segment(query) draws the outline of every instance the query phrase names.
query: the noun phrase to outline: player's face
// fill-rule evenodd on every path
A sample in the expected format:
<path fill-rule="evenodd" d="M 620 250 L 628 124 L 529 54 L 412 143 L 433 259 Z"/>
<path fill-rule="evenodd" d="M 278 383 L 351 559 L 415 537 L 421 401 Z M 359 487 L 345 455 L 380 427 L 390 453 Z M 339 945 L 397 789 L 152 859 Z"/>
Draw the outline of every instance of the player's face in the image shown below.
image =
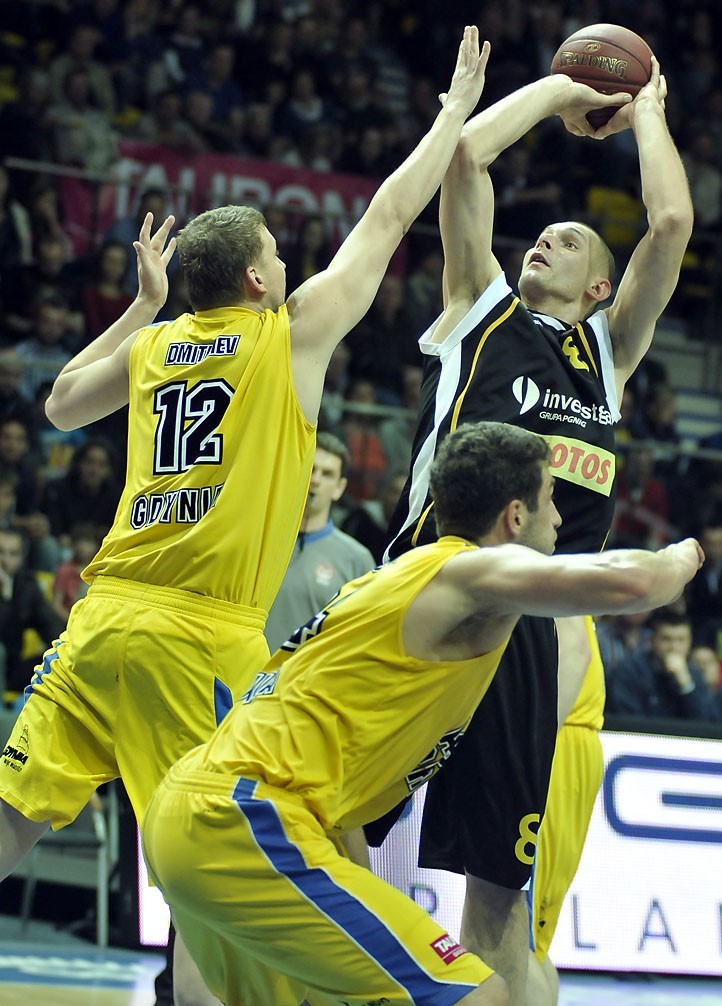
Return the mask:
<path fill-rule="evenodd" d="M 267 304 L 274 310 L 284 303 L 286 296 L 286 266 L 279 254 L 276 240 L 267 229 L 263 228 L 262 234 L 263 242 L 263 250 L 261 262 L 261 275 L 267 289 Z"/>
<path fill-rule="evenodd" d="M 539 491 L 536 511 L 527 511 L 527 517 L 520 543 L 531 547 L 544 554 L 551 555 L 554 551 L 557 535 L 557 529 L 561 524 L 562 520 L 553 499 L 554 487 L 554 480 L 547 465 L 543 465 L 542 484 Z"/>
<path fill-rule="evenodd" d="M 304 516 L 313 516 L 327 520 L 330 513 L 332 503 L 340 498 L 346 486 L 346 479 L 342 477 L 342 463 L 341 458 L 321 448 L 317 448 L 313 466 Z"/>
<path fill-rule="evenodd" d="M 535 307 L 548 296 L 572 302 L 582 297 L 587 287 L 589 279 L 593 233 L 581 225 L 571 222 L 551 224 L 539 236 L 534 246 L 527 251 L 524 257 L 519 282 L 519 290 L 523 300 Z"/>

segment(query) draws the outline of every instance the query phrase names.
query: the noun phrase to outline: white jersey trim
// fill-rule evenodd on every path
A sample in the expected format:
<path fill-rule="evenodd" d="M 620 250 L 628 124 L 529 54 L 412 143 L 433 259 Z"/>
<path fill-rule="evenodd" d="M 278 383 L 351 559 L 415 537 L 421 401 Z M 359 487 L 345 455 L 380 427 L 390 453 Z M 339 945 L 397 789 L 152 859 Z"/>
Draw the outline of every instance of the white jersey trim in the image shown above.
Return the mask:
<path fill-rule="evenodd" d="M 462 319 L 441 343 L 431 342 L 433 334 L 442 316 L 438 317 L 420 338 L 418 343 L 421 352 L 428 356 L 444 357 L 456 349 L 463 340 L 505 296 L 513 292 L 509 286 L 504 274 L 500 273 L 484 291 Z"/>

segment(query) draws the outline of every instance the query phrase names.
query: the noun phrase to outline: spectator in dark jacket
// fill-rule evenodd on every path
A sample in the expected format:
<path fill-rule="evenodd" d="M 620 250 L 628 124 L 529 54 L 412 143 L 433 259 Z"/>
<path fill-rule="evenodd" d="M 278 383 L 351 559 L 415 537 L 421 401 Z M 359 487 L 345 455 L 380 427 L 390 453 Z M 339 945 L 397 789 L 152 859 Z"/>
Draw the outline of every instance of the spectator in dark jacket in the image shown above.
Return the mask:
<path fill-rule="evenodd" d="M 44 596 L 35 574 L 25 566 L 25 540 L 21 531 L 14 529 L 0 529 L 0 698 L 4 690 L 21 691 L 29 681 L 32 665 L 38 661 L 42 652 L 63 630 L 65 623 Z M 24 634 L 27 629 L 34 629 L 41 638 L 39 653 L 23 660 Z"/>
<path fill-rule="evenodd" d="M 51 532 L 64 548 L 70 546 L 71 531 L 79 522 L 94 524 L 104 535 L 109 529 L 113 522 L 122 487 L 118 480 L 115 456 L 110 446 L 100 439 L 90 439 L 77 448 L 66 477 L 48 483 L 41 501 L 40 509 L 49 519 Z"/>
<path fill-rule="evenodd" d="M 692 645 L 692 632 L 690 620 L 686 615 L 663 609 L 654 615 L 649 648 L 639 651 L 625 661 L 618 663 L 608 677 L 606 712 L 641 716 L 719 722 L 717 706 L 700 670 L 689 658 Z"/>
<path fill-rule="evenodd" d="M 699 539 L 705 553 L 706 558 L 704 567 L 688 587 L 686 595 L 696 643 L 716 650 L 722 637 L 722 510 L 717 510 L 699 530 Z"/>

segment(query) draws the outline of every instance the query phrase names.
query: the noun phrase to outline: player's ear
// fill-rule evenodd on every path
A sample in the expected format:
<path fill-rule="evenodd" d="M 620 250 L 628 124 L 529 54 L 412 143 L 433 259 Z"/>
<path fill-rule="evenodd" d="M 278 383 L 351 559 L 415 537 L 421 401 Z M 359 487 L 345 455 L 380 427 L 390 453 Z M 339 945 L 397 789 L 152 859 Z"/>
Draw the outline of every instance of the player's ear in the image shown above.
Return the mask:
<path fill-rule="evenodd" d="M 591 298 L 597 302 L 601 302 L 605 300 L 610 296 L 612 288 L 611 281 L 607 278 L 597 278 L 592 282 L 588 288 L 588 292 Z"/>
<path fill-rule="evenodd" d="M 244 272 L 243 281 L 244 289 L 249 300 L 256 300 L 268 293 L 265 283 L 256 266 L 248 266 Z"/>
<path fill-rule="evenodd" d="M 335 490 L 332 497 L 333 501 L 338 501 L 343 495 L 346 489 L 349 480 L 345 477 L 341 477 Z"/>
<path fill-rule="evenodd" d="M 524 524 L 524 514 L 525 510 L 523 502 L 517 499 L 509 502 L 502 513 L 502 519 L 505 533 L 508 541 L 512 542 L 517 541 L 523 530 Z"/>

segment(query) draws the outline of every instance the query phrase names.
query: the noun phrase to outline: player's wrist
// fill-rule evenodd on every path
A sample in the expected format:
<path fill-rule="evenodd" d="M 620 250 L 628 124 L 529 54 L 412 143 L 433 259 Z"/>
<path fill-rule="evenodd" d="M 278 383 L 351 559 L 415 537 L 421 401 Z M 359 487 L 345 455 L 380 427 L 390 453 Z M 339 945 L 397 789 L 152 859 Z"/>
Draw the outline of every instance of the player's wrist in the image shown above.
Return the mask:
<path fill-rule="evenodd" d="M 140 290 L 135 299 L 134 305 L 138 311 L 142 312 L 150 316 L 150 320 L 154 319 L 159 310 L 163 307 L 165 300 L 151 295 Z"/>
<path fill-rule="evenodd" d="M 571 78 L 562 74 L 556 74 L 542 78 L 536 82 L 542 97 L 547 104 L 547 114 L 562 114 L 574 100 L 575 85 Z"/>
<path fill-rule="evenodd" d="M 443 106 L 439 114 L 440 118 L 449 118 L 463 125 L 473 110 L 469 108 L 469 102 L 461 97 L 449 93 Z"/>
<path fill-rule="evenodd" d="M 635 132 L 640 125 L 644 126 L 647 123 L 652 123 L 661 122 L 666 130 L 666 118 L 663 106 L 657 98 L 642 96 L 636 99 L 632 106 L 632 112 L 631 121 L 632 127 Z"/>

